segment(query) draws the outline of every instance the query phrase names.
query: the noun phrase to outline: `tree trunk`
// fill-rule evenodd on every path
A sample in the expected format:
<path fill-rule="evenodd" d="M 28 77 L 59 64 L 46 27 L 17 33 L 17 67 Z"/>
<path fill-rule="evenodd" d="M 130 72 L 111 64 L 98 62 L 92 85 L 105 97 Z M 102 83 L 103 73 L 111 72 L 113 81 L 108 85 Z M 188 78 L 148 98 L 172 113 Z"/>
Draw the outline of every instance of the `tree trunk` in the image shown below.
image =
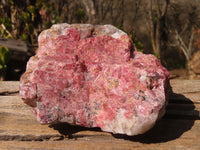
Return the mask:
<path fill-rule="evenodd" d="M 161 40 L 160 31 L 161 33 L 160 24 L 160 18 L 158 18 L 156 24 L 155 38 L 155 42 L 156 48 L 154 52 L 156 56 L 158 56 L 160 58 L 161 44 Z"/>
<path fill-rule="evenodd" d="M 95 24 L 96 22 L 96 16 L 95 18 L 96 14 L 96 13 L 94 5 L 94 0 L 82 0 L 82 2 L 84 5 L 86 9 L 88 16 L 88 23 L 90 23 Z"/>
<path fill-rule="evenodd" d="M 150 2 L 150 6 L 149 15 L 151 23 L 150 24 L 150 32 L 151 40 L 153 51 L 156 56 L 161 59 L 162 64 L 165 64 L 164 59 L 164 52 L 166 48 L 166 44 L 167 36 L 165 29 L 165 21 L 167 10 L 169 4 L 169 0 L 165 0 L 165 2 L 162 6 L 159 4 L 159 0 L 152 0 Z M 153 12 L 155 9 L 155 14 L 153 14 Z M 154 1 L 154 5 L 153 6 L 153 1 Z"/>

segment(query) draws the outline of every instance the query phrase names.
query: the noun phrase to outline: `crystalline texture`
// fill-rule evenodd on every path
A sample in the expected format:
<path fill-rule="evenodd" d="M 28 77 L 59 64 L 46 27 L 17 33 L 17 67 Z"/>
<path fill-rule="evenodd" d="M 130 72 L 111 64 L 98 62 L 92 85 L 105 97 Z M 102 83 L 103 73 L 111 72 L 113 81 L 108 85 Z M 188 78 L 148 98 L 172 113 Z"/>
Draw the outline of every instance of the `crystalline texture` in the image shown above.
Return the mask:
<path fill-rule="evenodd" d="M 26 104 L 31 106 L 38 121 L 42 124 L 51 124 L 61 122 L 66 122 L 71 124 L 89 127 L 100 127 L 103 131 L 131 135 L 141 134 L 152 128 L 158 118 L 163 115 L 167 101 L 169 86 L 169 75 L 166 69 L 160 64 L 159 60 L 152 55 L 146 55 L 136 51 L 132 43 L 127 34 L 116 28 L 110 25 L 95 26 L 88 24 L 58 24 L 51 27 L 51 28 L 42 32 L 38 38 L 39 46 L 37 54 L 30 59 L 27 64 L 27 70 L 22 76 L 20 82 L 20 95 Z"/>

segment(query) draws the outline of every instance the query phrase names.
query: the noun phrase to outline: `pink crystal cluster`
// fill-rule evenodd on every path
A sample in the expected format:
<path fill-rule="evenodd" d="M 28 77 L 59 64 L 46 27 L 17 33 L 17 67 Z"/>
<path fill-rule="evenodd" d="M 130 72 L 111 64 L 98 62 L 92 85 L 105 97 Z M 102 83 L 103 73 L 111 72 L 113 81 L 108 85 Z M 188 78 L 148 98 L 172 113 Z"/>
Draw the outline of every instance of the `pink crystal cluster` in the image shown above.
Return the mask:
<path fill-rule="evenodd" d="M 22 76 L 20 82 L 20 95 L 24 102 L 32 107 L 34 113 L 38 121 L 42 124 L 50 124 L 60 122 L 66 122 L 70 124 L 79 125 L 87 127 L 100 127 L 103 131 L 131 135 L 141 134 L 152 128 L 158 118 L 163 115 L 167 101 L 169 86 L 169 75 L 166 69 L 162 66 L 157 58 L 152 55 L 146 55 L 136 51 L 130 39 L 127 34 L 116 28 L 110 25 L 72 24 L 58 24 L 51 27 L 51 28 L 42 32 L 38 38 L 39 44 L 38 52 L 35 56 L 31 57 L 27 64 L 26 72 Z"/>

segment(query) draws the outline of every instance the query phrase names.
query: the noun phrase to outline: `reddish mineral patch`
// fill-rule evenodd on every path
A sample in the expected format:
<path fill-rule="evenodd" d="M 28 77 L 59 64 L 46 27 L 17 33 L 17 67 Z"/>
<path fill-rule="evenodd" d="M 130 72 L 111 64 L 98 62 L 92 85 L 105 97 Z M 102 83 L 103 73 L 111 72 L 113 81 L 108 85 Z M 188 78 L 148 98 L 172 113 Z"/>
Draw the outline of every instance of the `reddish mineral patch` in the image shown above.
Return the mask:
<path fill-rule="evenodd" d="M 51 28 L 42 32 L 39 37 L 39 46 L 37 54 L 28 61 L 27 65 L 27 69 L 20 81 L 20 95 L 24 102 L 32 107 L 37 120 L 42 124 L 50 124 L 60 122 L 66 122 L 72 124 L 88 127 L 99 127 L 104 131 L 132 135 L 141 134 L 152 128 L 158 118 L 162 117 L 166 105 L 169 87 L 169 75 L 166 69 L 160 64 L 159 60 L 152 55 L 146 55 L 136 51 L 126 33 L 110 25 L 95 26 L 88 24 L 59 24 L 51 26 Z"/>

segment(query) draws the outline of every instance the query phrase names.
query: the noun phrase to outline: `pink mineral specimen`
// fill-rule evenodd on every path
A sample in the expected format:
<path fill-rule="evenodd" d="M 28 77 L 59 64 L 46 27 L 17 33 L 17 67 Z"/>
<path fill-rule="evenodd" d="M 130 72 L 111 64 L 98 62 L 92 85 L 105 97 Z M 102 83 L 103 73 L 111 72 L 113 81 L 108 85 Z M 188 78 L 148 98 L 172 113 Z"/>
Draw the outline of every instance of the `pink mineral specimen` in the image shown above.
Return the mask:
<path fill-rule="evenodd" d="M 38 121 L 42 124 L 52 124 L 60 122 L 66 122 L 70 124 L 88 127 L 99 127 L 104 131 L 115 133 L 131 135 L 141 134 L 152 128 L 157 120 L 164 114 L 169 90 L 169 75 L 166 69 L 162 66 L 157 58 L 152 55 L 146 55 L 136 51 L 130 39 L 127 34 L 111 25 L 74 24 L 70 25 L 65 23 L 54 25 L 49 29 L 42 32 L 38 38 L 39 46 L 37 54 L 28 60 L 26 72 L 22 76 L 20 82 L 20 95 L 24 102 L 32 107 L 34 113 Z"/>

